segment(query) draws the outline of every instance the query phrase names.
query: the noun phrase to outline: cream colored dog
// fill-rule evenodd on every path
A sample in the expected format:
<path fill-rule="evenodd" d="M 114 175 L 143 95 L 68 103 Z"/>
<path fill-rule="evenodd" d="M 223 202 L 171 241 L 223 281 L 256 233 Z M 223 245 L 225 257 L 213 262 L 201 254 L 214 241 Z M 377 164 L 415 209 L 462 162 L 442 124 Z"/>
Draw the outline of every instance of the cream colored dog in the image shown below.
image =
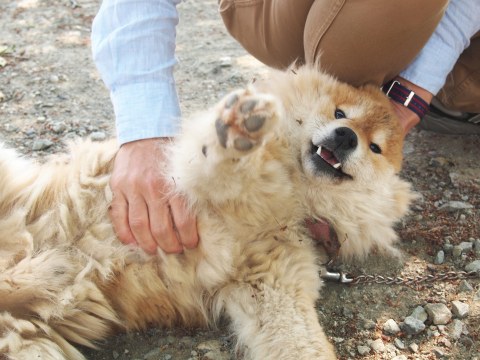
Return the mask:
<path fill-rule="evenodd" d="M 404 215 L 412 197 L 409 186 L 396 175 L 401 165 L 402 132 L 383 94 L 373 87 L 355 89 L 313 69 L 302 68 L 294 72 L 274 73 L 270 80 L 229 95 L 214 108 L 184 124 L 183 134 L 171 145 L 171 161 L 165 175 L 174 185 L 175 191 L 185 196 L 197 216 L 201 240 L 198 248 L 176 255 L 147 256 L 140 250 L 121 245 L 116 238 L 107 214 L 111 195 L 108 184 L 116 147 L 115 143 L 79 143 L 66 155 L 55 157 L 43 166 L 21 158 L 12 150 L 0 148 L 0 353 L 11 359 L 84 359 L 72 344 L 91 345 L 118 330 L 140 329 L 150 324 L 162 326 L 211 324 L 223 314 L 230 319 L 232 329 L 246 357 L 253 359 L 335 359 L 335 354 L 317 319 L 315 307 L 321 285 L 319 257 L 304 225 L 304 219 L 324 217 L 334 226 L 341 242 L 340 256 L 365 256 L 372 248 L 393 251 L 392 243 L 397 239 L 391 226 Z"/>

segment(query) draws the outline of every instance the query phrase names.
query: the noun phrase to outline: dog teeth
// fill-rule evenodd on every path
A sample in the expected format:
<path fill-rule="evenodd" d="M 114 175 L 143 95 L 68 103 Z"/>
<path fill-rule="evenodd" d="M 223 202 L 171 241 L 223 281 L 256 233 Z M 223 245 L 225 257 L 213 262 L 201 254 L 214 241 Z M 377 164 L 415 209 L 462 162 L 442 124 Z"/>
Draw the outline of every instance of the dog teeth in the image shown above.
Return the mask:
<path fill-rule="evenodd" d="M 341 163 L 337 163 L 332 166 L 336 169 L 339 169 L 341 167 Z"/>
<path fill-rule="evenodd" d="M 321 155 L 322 146 L 319 146 L 316 152 L 320 157 Z"/>

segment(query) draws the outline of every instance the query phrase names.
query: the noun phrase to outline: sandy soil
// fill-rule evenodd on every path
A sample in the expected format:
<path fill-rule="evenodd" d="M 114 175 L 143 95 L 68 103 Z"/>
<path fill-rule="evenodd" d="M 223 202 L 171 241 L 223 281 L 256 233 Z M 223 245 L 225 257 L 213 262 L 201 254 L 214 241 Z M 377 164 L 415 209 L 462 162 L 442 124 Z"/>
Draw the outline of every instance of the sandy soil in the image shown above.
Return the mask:
<path fill-rule="evenodd" d="M 113 117 L 109 96 L 91 60 L 89 36 L 91 23 L 99 5 L 98 1 L 88 0 L 4 0 L 0 4 L 0 139 L 26 155 L 40 158 L 63 149 L 66 141 L 81 136 L 92 136 L 98 139 L 114 136 Z M 480 359 L 480 285 L 478 279 L 470 279 L 473 290 L 468 291 L 460 280 L 435 282 L 422 286 L 388 285 L 347 286 L 327 283 L 318 306 L 318 314 L 341 359 L 390 359 L 402 355 L 409 359 Z M 480 138 L 473 136 L 449 136 L 414 130 L 406 141 L 403 176 L 413 183 L 422 198 L 413 206 L 412 214 L 397 227 L 402 239 L 401 247 L 405 254 L 403 262 L 374 256 L 361 264 L 336 264 L 354 274 L 376 274 L 394 276 L 464 270 L 465 265 L 480 257 L 472 250 L 456 257 L 449 244 L 480 241 Z M 181 20 L 178 30 L 178 62 L 176 76 L 182 109 L 185 116 L 211 105 L 227 92 L 265 74 L 267 69 L 251 57 L 228 36 L 216 12 L 216 0 L 190 0 L 180 4 Z M 225 326 L 220 325 L 218 330 L 192 329 L 150 329 L 144 332 L 119 335 L 102 344 L 99 351 L 84 350 L 89 359 L 235 359 L 234 343 Z M 383 324 L 390 318 L 399 323 L 418 306 L 441 301 L 451 308 L 454 299 L 471 305 L 469 315 L 461 320 L 465 331 L 455 340 L 447 328 L 431 326 L 418 335 L 410 336 L 402 332 L 392 337 L 383 331 Z M 386 350 L 360 355 L 358 347 L 380 338 Z M 446 212 L 440 208 L 454 199 L 471 208 Z M 444 263 L 436 266 L 433 259 L 441 248 L 447 249 Z M 415 353 L 409 347 L 413 342 L 419 347 Z"/>

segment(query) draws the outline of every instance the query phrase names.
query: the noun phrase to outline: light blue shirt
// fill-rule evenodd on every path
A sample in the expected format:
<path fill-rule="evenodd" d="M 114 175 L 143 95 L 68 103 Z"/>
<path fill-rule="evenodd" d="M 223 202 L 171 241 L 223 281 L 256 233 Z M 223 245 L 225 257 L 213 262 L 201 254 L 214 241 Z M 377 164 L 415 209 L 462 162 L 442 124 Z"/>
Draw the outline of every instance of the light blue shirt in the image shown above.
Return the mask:
<path fill-rule="evenodd" d="M 175 47 L 176 27 L 179 19 L 176 7 L 181 0 L 104 0 L 93 23 L 92 34 L 92 44 L 93 58 L 102 77 L 110 92 L 116 119 L 117 136 L 120 144 L 145 138 L 175 136 L 179 131 L 180 111 L 173 74 L 173 70 L 175 63 Z M 402 72 L 401 76 L 435 94 L 440 90 L 462 51 L 469 45 L 470 38 L 480 29 L 480 0 L 452 0 L 437 29 L 424 48 L 408 68 Z"/>
<path fill-rule="evenodd" d="M 447 77 L 453 68 L 462 52 L 469 46 L 471 37 L 480 30 L 480 0 L 451 0 L 447 8 L 444 16 L 433 34 L 424 47 L 411 64 L 399 75 L 404 78 L 436 95 L 444 85 Z"/>

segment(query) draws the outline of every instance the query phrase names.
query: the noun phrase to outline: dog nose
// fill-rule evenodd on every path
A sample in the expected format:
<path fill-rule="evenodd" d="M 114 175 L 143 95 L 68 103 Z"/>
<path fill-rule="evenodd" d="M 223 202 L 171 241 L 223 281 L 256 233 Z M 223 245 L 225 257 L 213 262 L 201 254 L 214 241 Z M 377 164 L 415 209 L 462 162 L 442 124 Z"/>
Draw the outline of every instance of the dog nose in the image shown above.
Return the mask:
<path fill-rule="evenodd" d="M 347 150 L 351 150 L 355 149 L 358 143 L 358 139 L 356 134 L 354 131 L 347 127 L 341 127 L 336 129 L 335 130 L 335 135 L 334 140 L 338 149 Z"/>

